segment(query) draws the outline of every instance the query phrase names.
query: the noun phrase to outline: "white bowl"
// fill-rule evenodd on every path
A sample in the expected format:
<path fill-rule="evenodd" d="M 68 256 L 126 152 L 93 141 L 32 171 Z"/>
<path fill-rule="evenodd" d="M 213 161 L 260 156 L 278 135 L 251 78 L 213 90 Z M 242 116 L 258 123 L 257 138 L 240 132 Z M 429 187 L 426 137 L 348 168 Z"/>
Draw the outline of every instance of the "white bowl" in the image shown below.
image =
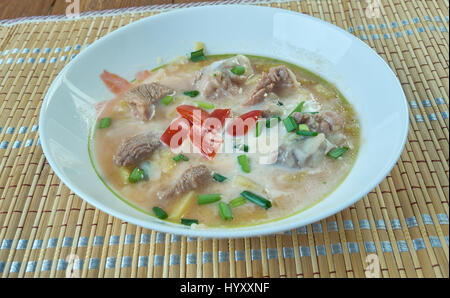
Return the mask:
<path fill-rule="evenodd" d="M 398 80 L 386 63 L 365 43 L 338 27 L 310 16 L 279 9 L 253 6 L 229 5 L 223 6 L 207 6 L 171 11 L 140 20 L 115 31 L 92 44 L 67 65 L 56 78 L 46 95 L 39 119 L 39 129 L 42 147 L 47 160 L 57 175 L 72 191 L 92 205 L 123 220 L 143 227 L 169 233 L 206 237 L 243 237 L 281 232 L 318 221 L 340 211 L 359 200 L 385 178 L 397 161 L 403 149 L 407 136 L 409 119 L 406 99 Z M 310 208 L 293 216 L 277 221 L 250 227 L 194 229 L 160 220 L 141 211 L 116 197 L 101 181 L 92 166 L 88 152 L 88 136 L 95 120 L 95 103 L 112 97 L 98 76 L 105 69 L 131 80 L 137 71 L 155 68 L 162 57 L 163 63 L 181 55 L 191 52 L 194 41 L 201 41 L 205 43 L 208 54 L 240 53 L 271 57 L 290 62 L 310 70 L 335 84 L 357 111 L 361 126 L 361 144 L 358 157 L 351 172 L 340 186 L 324 200 Z"/>

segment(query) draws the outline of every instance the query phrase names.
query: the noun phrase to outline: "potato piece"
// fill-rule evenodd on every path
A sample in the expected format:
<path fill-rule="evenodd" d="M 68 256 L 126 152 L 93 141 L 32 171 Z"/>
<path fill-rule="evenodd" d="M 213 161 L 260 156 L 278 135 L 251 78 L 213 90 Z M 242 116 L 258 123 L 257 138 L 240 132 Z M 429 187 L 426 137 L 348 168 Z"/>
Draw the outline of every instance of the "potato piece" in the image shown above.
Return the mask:
<path fill-rule="evenodd" d="M 169 151 L 163 151 L 159 154 L 159 158 L 156 158 L 156 160 L 159 164 L 159 166 L 162 172 L 164 173 L 168 173 L 172 171 L 175 167 L 176 166 L 176 162 L 173 159 L 173 154 Z"/>
<path fill-rule="evenodd" d="M 251 190 L 262 193 L 266 191 L 265 190 L 264 187 L 252 180 L 246 177 L 239 175 L 238 175 L 234 177 L 233 182 L 233 186 L 240 188 L 245 188 L 243 189 Z"/>
<path fill-rule="evenodd" d="M 291 173 L 287 173 L 275 176 L 275 180 L 276 184 L 280 186 L 284 189 L 291 189 L 296 186 L 298 182 L 299 182 L 306 176 L 306 172 L 301 171 L 303 172 Z"/>
<path fill-rule="evenodd" d="M 130 173 L 131 175 L 131 170 L 129 168 L 125 167 L 119 167 L 118 172 L 119 170 L 119 174 L 120 180 L 124 185 L 130 184 L 129 179 Z"/>
<path fill-rule="evenodd" d="M 178 201 L 171 209 L 168 213 L 168 219 L 171 220 L 177 220 L 181 219 L 181 218 L 192 205 L 195 201 L 196 196 L 196 192 L 195 191 L 191 191 L 185 195 L 181 198 Z"/>
<path fill-rule="evenodd" d="M 196 41 L 195 43 L 194 41 L 194 51 L 199 51 L 197 50 L 203 49 L 204 51 L 205 47 L 205 46 L 203 42 Z"/>
<path fill-rule="evenodd" d="M 128 104 L 123 100 L 121 100 L 114 106 L 113 111 L 116 113 L 121 113 L 128 112 L 130 110 Z"/>

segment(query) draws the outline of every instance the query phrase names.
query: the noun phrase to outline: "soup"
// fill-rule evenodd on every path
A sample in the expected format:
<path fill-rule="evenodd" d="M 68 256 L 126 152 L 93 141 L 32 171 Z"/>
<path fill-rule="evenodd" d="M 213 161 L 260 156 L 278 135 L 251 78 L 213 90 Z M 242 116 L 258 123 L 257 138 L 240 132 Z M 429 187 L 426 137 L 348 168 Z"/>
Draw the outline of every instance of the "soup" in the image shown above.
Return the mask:
<path fill-rule="evenodd" d="M 98 116 L 91 140 L 93 157 L 101 179 L 121 198 L 149 214 L 168 221 L 189 225 L 193 228 L 212 227 L 233 227 L 253 225 L 280 219 L 298 213 L 325 198 L 342 182 L 351 169 L 357 155 L 359 142 L 359 122 L 351 106 L 333 85 L 297 66 L 270 58 L 242 55 L 203 56 L 203 50 L 192 52 L 190 58 L 183 57 L 152 71 L 139 72 L 131 82 L 106 71 L 100 76 L 116 97 L 97 105 Z"/>

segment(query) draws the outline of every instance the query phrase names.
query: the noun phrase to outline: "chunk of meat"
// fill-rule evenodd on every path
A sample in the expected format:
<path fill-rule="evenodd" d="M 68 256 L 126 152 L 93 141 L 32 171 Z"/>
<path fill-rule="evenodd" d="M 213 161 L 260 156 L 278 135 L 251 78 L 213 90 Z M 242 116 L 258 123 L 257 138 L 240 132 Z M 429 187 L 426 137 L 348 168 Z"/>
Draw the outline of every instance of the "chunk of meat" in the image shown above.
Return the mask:
<path fill-rule="evenodd" d="M 327 111 L 315 114 L 295 112 L 292 115 L 293 119 L 295 120 L 297 124 L 304 124 L 308 125 L 309 129 L 313 131 L 322 132 L 328 137 L 332 132 L 336 132 L 342 130 L 344 125 L 343 119 L 336 113 L 332 111 Z"/>
<path fill-rule="evenodd" d="M 207 184 L 212 181 L 212 173 L 207 167 L 203 165 L 192 167 L 183 172 L 183 173 L 174 185 L 168 189 L 160 193 L 159 196 L 162 199 L 168 199 L 198 188 L 199 187 Z"/>
<path fill-rule="evenodd" d="M 162 98 L 167 95 L 174 93 L 173 89 L 163 85 L 156 83 L 150 83 L 148 84 L 142 84 L 135 87 L 131 89 L 124 94 L 124 98 L 125 102 L 129 105 L 135 117 L 143 121 L 148 121 L 153 117 L 154 113 L 154 104 L 158 102 Z"/>
<path fill-rule="evenodd" d="M 193 84 L 195 89 L 197 90 L 208 99 L 216 99 L 227 96 L 237 95 L 241 89 L 241 84 L 245 83 L 245 82 L 249 76 L 253 75 L 253 68 L 248 58 L 242 55 L 238 55 L 233 57 L 215 62 L 197 72 Z M 239 75 L 230 71 L 236 66 L 243 66 L 245 70 L 244 74 Z"/>
<path fill-rule="evenodd" d="M 135 165 L 146 159 L 150 157 L 151 155 L 161 144 L 158 136 L 152 133 L 147 133 L 134 136 L 127 139 L 123 140 L 113 158 L 114 163 L 118 166 L 126 166 Z"/>
<path fill-rule="evenodd" d="M 254 105 L 261 102 L 272 92 L 276 93 L 283 89 L 292 89 L 296 88 L 299 84 L 296 79 L 295 74 L 285 66 L 279 66 L 270 68 L 268 73 L 263 72 L 260 80 L 254 89 L 251 93 L 248 99 L 244 104 L 246 106 Z"/>
<path fill-rule="evenodd" d="M 317 167 L 327 153 L 335 146 L 328 141 L 322 132 L 315 137 L 300 139 L 296 142 L 285 145 L 280 146 L 278 154 L 277 164 L 285 166 L 291 168 L 303 168 L 307 167 L 312 168 Z"/>

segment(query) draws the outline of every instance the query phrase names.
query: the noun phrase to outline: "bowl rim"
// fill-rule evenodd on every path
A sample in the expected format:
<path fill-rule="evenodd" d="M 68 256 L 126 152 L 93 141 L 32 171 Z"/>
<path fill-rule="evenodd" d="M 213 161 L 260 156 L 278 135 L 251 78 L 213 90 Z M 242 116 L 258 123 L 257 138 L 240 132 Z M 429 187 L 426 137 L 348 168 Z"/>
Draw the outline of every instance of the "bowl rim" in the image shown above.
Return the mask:
<path fill-rule="evenodd" d="M 96 40 L 90 45 L 89 49 L 101 46 L 102 42 L 111 38 L 134 27 L 158 18 L 164 18 L 171 15 L 184 14 L 194 11 L 228 9 L 234 9 L 242 7 L 258 10 L 277 11 L 317 21 L 323 26 L 327 26 L 342 33 L 347 37 L 363 46 L 368 51 L 379 61 L 394 79 L 394 83 L 401 91 L 401 98 L 396 99 L 402 102 L 403 110 L 398 112 L 405 116 L 403 126 L 402 137 L 396 152 L 389 161 L 386 161 L 384 171 L 372 179 L 372 183 L 362 187 L 353 198 L 341 203 L 336 206 L 304 220 L 301 224 L 295 221 L 271 226 L 272 221 L 243 228 L 200 228 L 196 229 L 160 224 L 164 221 L 154 218 L 158 221 L 146 221 L 131 217 L 100 202 L 86 194 L 84 190 L 71 182 L 59 169 L 48 148 L 46 134 L 44 129 L 46 120 L 44 111 L 58 85 L 57 84 L 69 69 L 82 57 L 89 54 L 89 51 L 82 51 L 73 59 L 62 68 L 51 84 L 45 95 L 40 111 L 38 132 L 43 153 L 52 169 L 61 181 L 79 197 L 99 210 L 132 224 L 161 232 L 192 237 L 215 238 L 219 239 L 226 238 L 234 238 L 260 236 L 280 233 L 316 222 L 342 211 L 361 199 L 377 186 L 385 178 L 398 162 L 407 140 L 409 128 L 409 111 L 405 94 L 398 78 L 384 59 L 366 43 L 338 26 L 318 18 L 302 13 L 279 8 L 244 4 L 218 4 L 175 9 L 140 19 L 117 29 Z M 278 222 L 289 219 L 296 214 L 280 219 L 274 219 Z M 352 167 L 349 173 L 353 171 Z"/>

